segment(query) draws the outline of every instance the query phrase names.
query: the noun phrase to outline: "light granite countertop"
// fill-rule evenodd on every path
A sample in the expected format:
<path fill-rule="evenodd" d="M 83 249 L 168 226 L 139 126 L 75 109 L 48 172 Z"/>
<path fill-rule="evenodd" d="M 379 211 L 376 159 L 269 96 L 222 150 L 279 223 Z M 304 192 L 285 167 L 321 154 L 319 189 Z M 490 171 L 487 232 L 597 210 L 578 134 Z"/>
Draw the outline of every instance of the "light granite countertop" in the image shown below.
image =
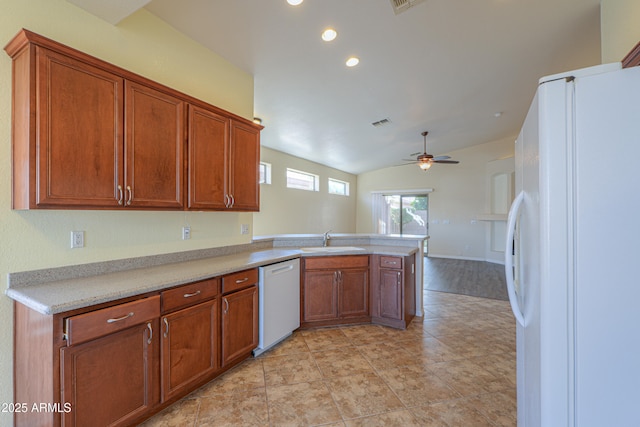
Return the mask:
<path fill-rule="evenodd" d="M 357 245 L 357 249 L 337 250 L 338 246 L 332 246 L 331 252 L 306 252 L 297 247 L 280 247 L 205 258 L 187 261 L 170 263 L 143 268 L 139 268 L 82 277 L 11 286 L 6 291 L 7 296 L 24 305 L 45 315 L 50 315 L 165 289 L 179 285 L 194 282 L 243 270 L 271 264 L 301 257 L 361 254 L 382 254 L 402 256 L 410 255 L 417 252 L 417 248 L 398 246 L 374 245 Z"/>

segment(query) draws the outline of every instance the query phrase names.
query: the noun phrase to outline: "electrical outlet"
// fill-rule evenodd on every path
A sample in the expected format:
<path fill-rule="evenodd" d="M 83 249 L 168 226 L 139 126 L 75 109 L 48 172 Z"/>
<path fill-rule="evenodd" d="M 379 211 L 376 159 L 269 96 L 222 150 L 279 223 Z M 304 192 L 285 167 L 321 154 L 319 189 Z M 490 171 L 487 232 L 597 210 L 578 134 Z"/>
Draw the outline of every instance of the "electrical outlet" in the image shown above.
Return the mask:
<path fill-rule="evenodd" d="M 241 234 L 244 235 L 249 234 L 249 224 L 242 224 L 241 227 Z"/>
<path fill-rule="evenodd" d="M 187 240 L 190 239 L 190 232 L 191 234 L 190 226 L 184 226 L 182 229 L 182 238 L 183 240 Z"/>
<path fill-rule="evenodd" d="M 84 247 L 84 231 L 71 231 L 71 248 L 80 248 Z"/>

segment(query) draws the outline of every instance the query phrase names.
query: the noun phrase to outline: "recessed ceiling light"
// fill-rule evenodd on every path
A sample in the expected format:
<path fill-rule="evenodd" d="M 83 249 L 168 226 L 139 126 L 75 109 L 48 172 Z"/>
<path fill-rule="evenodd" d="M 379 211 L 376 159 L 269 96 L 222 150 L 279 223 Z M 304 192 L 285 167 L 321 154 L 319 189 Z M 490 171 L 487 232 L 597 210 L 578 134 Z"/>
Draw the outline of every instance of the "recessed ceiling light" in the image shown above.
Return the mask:
<path fill-rule="evenodd" d="M 287 0 L 287 2 L 291 5 L 295 6 L 299 5 L 304 1 L 302 0 Z"/>
<path fill-rule="evenodd" d="M 337 36 L 337 31 L 331 28 L 328 28 L 323 31 L 321 36 L 323 40 L 328 42 L 333 41 Z"/>
<path fill-rule="evenodd" d="M 349 67 L 353 67 L 359 64 L 359 58 L 352 56 L 353 57 L 349 57 L 346 61 L 346 66 Z"/>

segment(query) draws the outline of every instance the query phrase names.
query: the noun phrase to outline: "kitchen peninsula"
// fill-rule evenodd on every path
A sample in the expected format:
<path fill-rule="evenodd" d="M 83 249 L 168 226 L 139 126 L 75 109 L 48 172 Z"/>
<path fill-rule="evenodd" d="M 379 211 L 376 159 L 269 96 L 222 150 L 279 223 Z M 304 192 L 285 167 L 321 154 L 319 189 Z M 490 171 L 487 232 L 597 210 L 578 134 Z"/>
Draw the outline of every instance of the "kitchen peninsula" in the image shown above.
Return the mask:
<path fill-rule="evenodd" d="M 322 235 L 281 235 L 255 238 L 250 244 L 10 274 L 7 295 L 15 300 L 15 399 L 27 402 L 71 403 L 72 411 L 65 413 L 36 413 L 16 414 L 16 425 L 28 424 L 77 425 L 96 417 L 117 425 L 125 425 L 145 419 L 249 357 L 257 342 L 257 267 L 300 257 L 308 269 L 301 272 L 301 321 L 303 328 L 333 324 L 371 322 L 404 328 L 414 315 L 421 316 L 421 263 L 423 236 L 395 236 L 339 234 L 331 236 L 330 245 L 324 248 Z M 324 306 L 316 301 L 323 293 L 318 291 L 327 275 L 336 278 L 329 283 L 337 289 L 359 289 L 366 304 L 357 312 L 349 311 L 349 305 L 342 304 L 333 319 L 313 310 Z M 349 275 L 355 271 L 358 279 L 354 282 Z M 406 303 L 409 316 L 400 310 Z"/>

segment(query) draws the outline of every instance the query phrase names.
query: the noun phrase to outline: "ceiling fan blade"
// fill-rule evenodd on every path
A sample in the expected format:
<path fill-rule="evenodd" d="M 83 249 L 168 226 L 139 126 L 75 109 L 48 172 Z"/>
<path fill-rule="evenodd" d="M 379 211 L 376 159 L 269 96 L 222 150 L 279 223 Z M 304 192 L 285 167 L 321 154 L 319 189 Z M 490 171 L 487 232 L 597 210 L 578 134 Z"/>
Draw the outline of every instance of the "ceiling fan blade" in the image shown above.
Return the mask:
<path fill-rule="evenodd" d="M 458 164 L 459 162 L 460 161 L 452 160 L 434 160 L 434 163 L 451 164 Z"/>
<path fill-rule="evenodd" d="M 444 156 L 436 156 L 432 159 L 435 161 L 442 160 L 446 160 L 451 158 L 450 156 L 446 156 L 442 155 Z"/>

